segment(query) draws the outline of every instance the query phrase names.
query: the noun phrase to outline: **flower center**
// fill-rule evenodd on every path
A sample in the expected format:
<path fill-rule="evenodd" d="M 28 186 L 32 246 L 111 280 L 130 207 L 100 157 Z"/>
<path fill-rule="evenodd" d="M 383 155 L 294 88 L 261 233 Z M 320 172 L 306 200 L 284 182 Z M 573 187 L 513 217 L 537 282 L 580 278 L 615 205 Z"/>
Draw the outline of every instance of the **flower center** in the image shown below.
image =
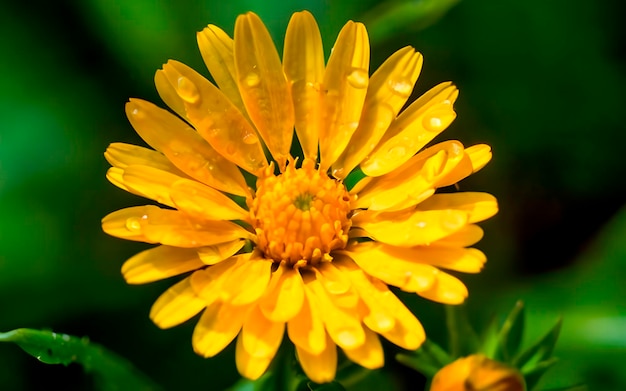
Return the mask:
<path fill-rule="evenodd" d="M 331 261 L 330 251 L 345 247 L 348 239 L 348 231 L 351 225 L 350 215 L 352 198 L 342 183 L 331 178 L 315 169 L 315 163 L 307 158 L 300 169 L 296 169 L 294 164 L 289 164 L 283 174 L 276 176 L 271 173 L 272 167 L 268 170 L 267 176 L 257 179 L 256 198 L 247 200 L 251 217 L 257 236 L 257 247 L 266 257 L 278 262 L 285 262 L 295 267 L 314 265 L 322 261 Z"/>

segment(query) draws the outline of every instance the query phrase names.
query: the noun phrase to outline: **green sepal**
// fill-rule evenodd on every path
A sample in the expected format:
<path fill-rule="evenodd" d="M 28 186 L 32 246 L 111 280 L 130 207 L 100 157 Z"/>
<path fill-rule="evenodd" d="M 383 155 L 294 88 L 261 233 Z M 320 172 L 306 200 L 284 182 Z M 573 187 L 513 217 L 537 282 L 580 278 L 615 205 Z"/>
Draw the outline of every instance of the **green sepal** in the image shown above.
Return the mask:
<path fill-rule="evenodd" d="M 545 373 L 549 369 L 553 366 L 559 361 L 555 356 L 544 361 L 538 363 L 530 369 L 526 371 L 521 371 L 526 383 L 527 390 L 533 390 L 541 378 Z"/>
<path fill-rule="evenodd" d="M 522 341 L 524 330 L 525 315 L 523 301 L 517 301 L 515 305 L 505 320 L 499 331 L 497 338 L 498 344 L 498 348 L 496 351 L 495 359 L 507 363 L 511 363 L 514 357 L 516 357 Z"/>
<path fill-rule="evenodd" d="M 474 353 L 479 349 L 480 343 L 476 333 L 470 324 L 465 305 L 445 305 L 446 323 L 448 333 L 449 345 L 449 352 L 452 357 L 459 357 L 469 355 Z"/>
<path fill-rule="evenodd" d="M 559 319 L 547 334 L 533 345 L 528 348 L 513 359 L 512 364 L 520 369 L 523 374 L 533 370 L 534 366 L 548 359 L 552 354 L 560 333 L 562 323 L 562 319 Z"/>
<path fill-rule="evenodd" d="M 0 333 L 0 342 L 13 342 L 26 352 L 45 364 L 59 364 L 68 365 L 74 362 L 82 365 L 85 371 L 93 374 L 100 389 L 110 391 L 122 389 L 120 385 L 124 385 L 123 389 L 136 390 L 158 390 L 162 389 L 144 375 L 134 368 L 130 362 L 99 345 L 91 342 L 85 337 L 81 338 L 55 332 L 22 328 L 13 330 L 5 333 Z"/>
<path fill-rule="evenodd" d="M 421 373 L 428 378 L 432 378 L 439 369 L 453 361 L 449 354 L 437 344 L 427 339 L 426 340 L 419 349 L 409 353 L 400 353 L 396 355 L 396 360 L 401 363 Z"/>

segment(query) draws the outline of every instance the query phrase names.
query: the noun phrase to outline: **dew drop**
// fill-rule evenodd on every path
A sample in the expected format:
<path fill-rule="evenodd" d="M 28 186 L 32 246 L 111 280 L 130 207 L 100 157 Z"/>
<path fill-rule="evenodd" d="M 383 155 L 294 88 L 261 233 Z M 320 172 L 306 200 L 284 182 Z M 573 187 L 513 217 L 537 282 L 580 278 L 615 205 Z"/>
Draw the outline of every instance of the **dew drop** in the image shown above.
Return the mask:
<path fill-rule="evenodd" d="M 354 346 L 358 342 L 353 330 L 349 329 L 345 329 L 343 330 L 339 330 L 336 335 L 338 340 L 344 345 L 342 346 L 349 347 Z"/>
<path fill-rule="evenodd" d="M 430 131 L 437 131 L 441 129 L 442 127 L 442 122 L 441 118 L 437 117 L 427 117 L 423 120 L 423 124 L 426 129 Z"/>
<path fill-rule="evenodd" d="M 197 103 L 200 99 L 200 94 L 198 89 L 196 85 L 190 80 L 183 76 L 178 77 L 178 85 L 176 90 L 181 99 L 188 103 L 193 104 Z"/>
<path fill-rule="evenodd" d="M 250 145 L 258 143 L 259 140 L 256 134 L 252 131 L 244 131 L 242 135 L 242 139 L 244 143 Z"/>
<path fill-rule="evenodd" d="M 467 219 L 466 215 L 458 213 L 451 213 L 446 215 L 442 218 L 441 223 L 442 227 L 448 230 L 452 231 L 457 230 L 465 224 Z"/>
<path fill-rule="evenodd" d="M 359 68 L 355 68 L 348 74 L 347 78 L 348 82 L 352 87 L 360 89 L 367 88 L 369 80 L 368 73 L 365 69 Z"/>
<path fill-rule="evenodd" d="M 255 73 L 256 72 L 252 72 L 245 76 L 245 77 L 243 81 L 246 86 L 251 87 L 255 87 L 259 85 L 261 80 L 259 74 Z"/>
<path fill-rule="evenodd" d="M 386 154 L 387 159 L 392 160 L 400 159 L 404 157 L 406 155 L 407 151 L 406 147 L 405 147 L 401 145 L 396 145 L 398 146 L 391 147 L 387 152 L 387 156 Z"/>
<path fill-rule="evenodd" d="M 141 119 L 145 117 L 145 112 L 137 107 L 135 107 L 131 112 L 132 116 L 138 119 Z"/>
<path fill-rule="evenodd" d="M 235 143 L 231 142 L 230 142 L 226 145 L 225 149 L 226 153 L 230 155 L 234 155 L 237 150 Z"/>
<path fill-rule="evenodd" d="M 403 98 L 408 98 L 413 90 L 413 85 L 410 80 L 404 77 L 400 77 L 398 78 L 391 78 L 387 83 L 388 86 L 394 94 Z"/>
<path fill-rule="evenodd" d="M 126 219 L 126 224 L 125 224 L 127 229 L 132 232 L 139 232 L 141 229 L 141 224 L 139 219 L 134 217 L 133 217 Z"/>

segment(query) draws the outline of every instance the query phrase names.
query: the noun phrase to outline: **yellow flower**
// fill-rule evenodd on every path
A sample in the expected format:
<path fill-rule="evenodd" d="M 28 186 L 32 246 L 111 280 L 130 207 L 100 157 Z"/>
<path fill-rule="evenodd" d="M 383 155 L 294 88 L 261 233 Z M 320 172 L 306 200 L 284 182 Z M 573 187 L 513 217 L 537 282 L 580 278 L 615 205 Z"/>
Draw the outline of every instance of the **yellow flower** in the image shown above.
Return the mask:
<path fill-rule="evenodd" d="M 467 357 L 461 358 L 444 367 L 437 373 L 433 379 L 430 391 L 525 391 L 524 380 L 518 371 L 503 364 L 492 360 L 481 354 L 476 354 Z"/>
<path fill-rule="evenodd" d="M 463 283 L 438 268 L 471 273 L 480 272 L 486 258 L 478 249 L 466 248 L 481 239 L 483 232 L 475 223 L 496 214 L 496 199 L 485 193 L 435 192 L 438 188 L 450 186 L 483 167 L 491 158 L 490 148 L 483 144 L 465 148 L 459 141 L 447 141 L 422 149 L 454 120 L 453 104 L 459 93 L 450 82 L 439 84 L 399 113 L 410 95 L 422 66 L 422 56 L 409 46 L 399 50 L 369 77 L 369 43 L 364 25 L 350 21 L 342 29 L 326 65 L 319 29 L 310 12 L 294 13 L 287 30 L 282 64 L 268 32 L 254 13 L 238 16 L 233 39 L 213 24 L 197 34 L 201 55 L 218 87 L 184 64 L 171 60 L 155 73 L 158 94 L 178 116 L 145 101 L 132 98 L 126 106 L 127 117 L 140 136 L 155 150 L 114 142 L 104 154 L 112 166 L 106 176 L 115 186 L 165 205 L 132 207 L 108 214 L 102 221 L 104 232 L 124 239 L 161 244 L 129 259 L 121 269 L 128 283 L 141 284 L 188 272 L 194 272 L 165 292 L 154 304 L 150 316 L 159 327 L 166 328 L 180 324 L 202 311 L 191 341 L 196 352 L 206 358 L 217 354 L 236 338 L 236 364 L 241 375 L 254 380 L 265 372 L 287 331 L 304 372 L 315 382 L 330 382 L 335 376 L 338 345 L 351 360 L 369 369 L 384 365 L 379 334 L 404 349 L 417 349 L 425 338 L 422 325 L 389 289 L 388 284 L 441 303 L 458 304 L 468 295 Z M 357 167 L 364 178 L 349 190 L 343 180 Z M 292 157 L 291 151 L 301 149 L 303 157 Z"/>

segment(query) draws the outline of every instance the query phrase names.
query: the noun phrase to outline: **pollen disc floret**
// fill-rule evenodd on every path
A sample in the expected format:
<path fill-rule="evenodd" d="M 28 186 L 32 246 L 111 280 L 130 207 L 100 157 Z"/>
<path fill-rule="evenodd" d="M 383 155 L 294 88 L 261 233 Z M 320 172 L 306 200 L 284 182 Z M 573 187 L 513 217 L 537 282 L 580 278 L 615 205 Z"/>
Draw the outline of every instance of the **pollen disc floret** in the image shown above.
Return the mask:
<path fill-rule="evenodd" d="M 300 267 L 331 260 L 330 252 L 334 250 L 344 248 L 347 242 L 350 225 L 351 198 L 343 183 L 329 177 L 325 173 L 315 169 L 315 163 L 307 158 L 300 169 L 290 163 L 282 174 L 275 176 L 268 169 L 268 175 L 257 180 L 256 198 L 248 200 L 252 220 L 257 236 L 257 246 L 265 257 L 280 262 L 284 261 L 290 265 Z"/>

